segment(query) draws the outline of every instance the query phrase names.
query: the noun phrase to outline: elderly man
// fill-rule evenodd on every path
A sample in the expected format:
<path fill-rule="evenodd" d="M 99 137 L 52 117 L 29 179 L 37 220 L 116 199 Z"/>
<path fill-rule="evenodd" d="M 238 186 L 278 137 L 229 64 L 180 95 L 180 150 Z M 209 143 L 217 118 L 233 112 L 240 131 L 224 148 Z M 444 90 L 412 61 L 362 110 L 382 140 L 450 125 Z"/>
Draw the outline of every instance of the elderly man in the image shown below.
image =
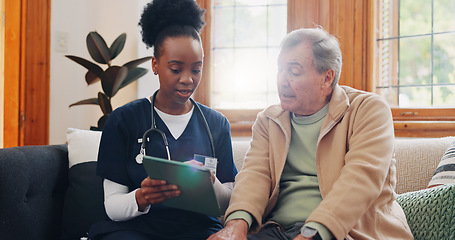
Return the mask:
<path fill-rule="evenodd" d="M 322 29 L 300 29 L 292 32 L 283 40 L 278 61 L 277 85 L 281 104 L 269 107 L 259 114 L 253 128 L 251 145 L 245 159 L 243 168 L 236 178 L 236 183 L 226 215 L 226 225 L 224 229 L 213 235 L 208 239 L 262 239 L 413 239 L 403 211 L 395 199 L 396 171 L 393 156 L 394 131 L 390 109 L 386 102 L 378 95 L 338 85 L 342 63 L 341 51 L 337 40 Z"/>

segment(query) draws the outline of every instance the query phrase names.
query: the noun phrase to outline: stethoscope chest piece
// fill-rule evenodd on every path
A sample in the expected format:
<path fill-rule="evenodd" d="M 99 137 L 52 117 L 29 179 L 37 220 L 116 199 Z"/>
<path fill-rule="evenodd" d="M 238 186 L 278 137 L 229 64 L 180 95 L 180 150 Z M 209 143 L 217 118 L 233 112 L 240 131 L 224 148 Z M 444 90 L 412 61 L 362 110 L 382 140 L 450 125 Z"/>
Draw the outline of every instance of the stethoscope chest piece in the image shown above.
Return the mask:
<path fill-rule="evenodd" d="M 139 164 L 142 164 L 144 155 L 145 155 L 145 149 L 141 147 L 140 153 L 137 155 L 135 159 L 137 160 L 135 161 Z"/>

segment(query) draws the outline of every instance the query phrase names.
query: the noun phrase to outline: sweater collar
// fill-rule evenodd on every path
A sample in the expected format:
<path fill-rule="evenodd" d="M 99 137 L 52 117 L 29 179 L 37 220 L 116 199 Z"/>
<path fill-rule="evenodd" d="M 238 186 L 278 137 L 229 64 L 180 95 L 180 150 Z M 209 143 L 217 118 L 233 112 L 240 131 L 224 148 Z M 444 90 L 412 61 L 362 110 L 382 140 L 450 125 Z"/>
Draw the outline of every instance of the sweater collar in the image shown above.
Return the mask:
<path fill-rule="evenodd" d="M 348 92 L 350 88 L 348 87 L 336 85 L 332 93 L 332 95 L 328 105 L 329 105 L 327 116 L 329 116 L 329 120 L 333 121 L 337 121 L 345 114 L 348 109 L 350 105 L 348 97 L 346 92 Z M 264 110 L 264 114 L 269 117 L 273 119 L 280 119 L 282 118 L 289 119 L 290 115 L 289 111 L 283 110 L 279 104 L 269 107 Z"/>
<path fill-rule="evenodd" d="M 321 133 L 320 138 L 326 134 L 347 112 L 350 106 L 348 95 L 352 88 L 346 86 L 342 86 L 336 85 L 332 93 L 332 95 L 328 105 L 328 112 L 321 128 Z M 289 136 L 291 129 L 291 113 L 282 109 L 281 105 L 277 104 L 269 107 L 264 110 L 264 115 L 278 123 Z"/>

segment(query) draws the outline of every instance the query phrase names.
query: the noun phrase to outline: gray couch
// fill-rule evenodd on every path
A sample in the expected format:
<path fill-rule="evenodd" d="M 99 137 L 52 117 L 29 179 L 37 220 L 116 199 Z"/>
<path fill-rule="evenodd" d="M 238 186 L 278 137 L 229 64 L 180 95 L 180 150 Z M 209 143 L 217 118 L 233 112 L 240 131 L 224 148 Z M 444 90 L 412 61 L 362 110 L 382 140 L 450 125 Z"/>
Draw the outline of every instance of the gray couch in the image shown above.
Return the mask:
<path fill-rule="evenodd" d="M 0 149 L 0 239 L 11 240 L 42 240 L 65 239 L 79 239 L 84 236 L 92 223 L 104 219 L 103 194 L 101 179 L 95 175 L 96 162 L 86 163 L 75 166 L 68 170 L 68 154 L 67 145 L 49 145 L 45 146 L 28 146 Z"/>
<path fill-rule="evenodd" d="M 0 239 L 11 240 L 26 240 L 79 239 L 85 235 L 92 223 L 106 218 L 103 205 L 103 198 L 102 181 L 95 173 L 96 161 L 80 163 L 73 166 L 68 170 L 68 150 L 67 145 L 51 145 L 49 146 L 30 146 L 0 149 Z M 442 138 L 414 139 L 397 138 L 395 144 L 395 157 L 397 161 L 397 190 L 399 203 L 403 206 L 410 226 L 416 239 L 455 239 L 455 185 L 437 188 L 425 189 L 445 151 L 455 141 L 455 137 Z M 249 146 L 249 141 L 233 141 L 234 161 L 239 171 L 243 164 L 243 159 Z"/>

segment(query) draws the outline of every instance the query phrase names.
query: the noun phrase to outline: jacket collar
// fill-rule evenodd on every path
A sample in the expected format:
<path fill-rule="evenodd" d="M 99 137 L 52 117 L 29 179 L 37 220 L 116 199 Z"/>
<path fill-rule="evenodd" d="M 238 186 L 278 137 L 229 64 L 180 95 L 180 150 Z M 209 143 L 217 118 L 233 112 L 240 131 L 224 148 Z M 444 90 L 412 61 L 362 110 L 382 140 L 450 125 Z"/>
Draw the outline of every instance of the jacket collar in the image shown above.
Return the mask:
<path fill-rule="evenodd" d="M 327 115 L 329 116 L 330 120 L 337 122 L 342 118 L 349 108 L 350 107 L 350 103 L 346 92 L 350 90 L 344 86 L 342 87 L 338 85 L 336 85 L 332 93 L 332 96 L 329 103 L 329 110 Z"/>
<path fill-rule="evenodd" d="M 331 99 L 329 103 L 329 108 L 328 113 L 321 128 L 320 134 L 318 140 L 318 142 L 339 122 L 346 113 L 350 106 L 350 102 L 348 96 L 346 92 L 350 89 L 349 87 L 336 85 L 332 93 Z"/>

